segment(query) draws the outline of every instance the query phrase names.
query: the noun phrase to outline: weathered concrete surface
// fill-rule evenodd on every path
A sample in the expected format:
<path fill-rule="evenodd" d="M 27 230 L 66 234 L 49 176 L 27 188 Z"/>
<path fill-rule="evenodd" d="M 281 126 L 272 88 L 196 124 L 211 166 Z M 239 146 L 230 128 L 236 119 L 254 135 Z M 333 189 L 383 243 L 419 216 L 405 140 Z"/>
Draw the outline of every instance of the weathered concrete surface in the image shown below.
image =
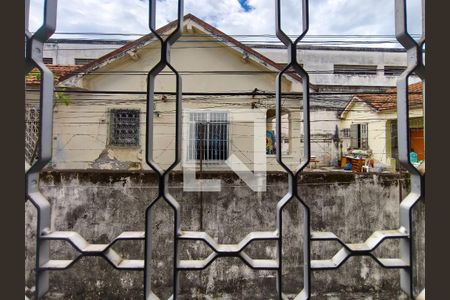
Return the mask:
<path fill-rule="evenodd" d="M 155 198 L 157 191 L 155 177 L 149 173 L 105 173 L 79 172 L 47 173 L 42 175 L 41 190 L 50 199 L 53 208 L 52 219 L 53 230 L 75 230 L 92 243 L 108 243 L 124 231 L 144 231 L 145 208 Z M 399 192 L 405 197 L 408 186 L 408 180 L 392 174 L 382 174 L 322 173 L 314 172 L 303 175 L 299 183 L 300 196 L 310 206 L 312 230 L 332 231 L 346 242 L 363 242 L 374 230 L 398 228 Z M 221 193 L 203 193 L 203 205 L 197 192 L 183 192 L 181 174 L 172 175 L 170 191 L 181 204 L 182 230 L 204 230 L 220 243 L 237 243 L 251 231 L 275 230 L 275 204 L 287 193 L 286 174 L 270 174 L 268 178 L 268 190 L 264 193 L 254 193 L 233 174 L 222 174 L 209 177 L 223 180 Z M 51 290 L 46 299 L 143 299 L 143 272 L 117 271 L 101 258 L 85 256 L 68 271 L 50 273 Z M 181 276 L 181 299 L 275 299 L 275 272 L 263 271 L 253 271 L 236 258 L 220 258 L 207 269 L 199 272 L 184 272 Z M 314 272 L 312 276 L 312 288 L 314 299 L 403 299 L 399 292 L 399 271 L 382 269 L 371 258 L 355 257 L 349 259 L 339 270 Z M 283 213 L 283 267 L 284 291 L 286 295 L 293 296 L 301 291 L 303 284 L 302 253 L 303 241 L 302 227 L 304 211 L 297 200 L 287 205 Z M 152 233 L 155 246 L 152 263 L 155 270 L 153 277 L 154 291 L 162 299 L 167 299 L 171 293 L 173 211 L 165 204 L 159 201 L 154 208 Z M 25 224 L 26 246 L 25 260 L 27 295 L 34 289 L 34 267 L 36 212 L 31 204 L 27 202 Z M 416 245 L 418 258 L 416 276 L 420 287 L 424 282 L 424 206 L 421 202 L 413 212 L 418 221 Z M 206 257 L 211 251 L 204 244 L 182 242 L 181 247 L 181 259 L 198 259 Z M 143 242 L 123 242 L 114 246 L 115 250 L 129 258 L 143 259 Z M 275 256 L 274 244 L 269 242 L 258 242 L 250 245 L 246 252 L 253 258 L 270 258 Z M 312 258 L 328 258 L 335 254 L 339 247 L 330 242 L 312 245 Z M 67 243 L 53 242 L 51 258 L 70 258 L 77 254 Z M 398 243 L 389 240 L 374 252 L 379 257 L 392 257 L 398 254 Z"/>

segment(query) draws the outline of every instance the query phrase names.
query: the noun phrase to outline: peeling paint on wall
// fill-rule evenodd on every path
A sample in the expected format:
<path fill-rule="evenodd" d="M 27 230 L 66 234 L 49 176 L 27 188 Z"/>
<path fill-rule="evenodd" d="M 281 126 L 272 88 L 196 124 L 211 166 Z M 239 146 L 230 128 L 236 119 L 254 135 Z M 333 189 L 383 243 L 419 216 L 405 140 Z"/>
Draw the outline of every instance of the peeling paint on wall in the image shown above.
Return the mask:
<path fill-rule="evenodd" d="M 139 162 L 127 161 L 122 161 L 117 158 L 113 150 L 108 148 L 101 152 L 101 153 L 97 159 L 92 162 L 90 168 L 94 169 L 109 170 L 137 170 L 141 169 L 141 165 Z"/>

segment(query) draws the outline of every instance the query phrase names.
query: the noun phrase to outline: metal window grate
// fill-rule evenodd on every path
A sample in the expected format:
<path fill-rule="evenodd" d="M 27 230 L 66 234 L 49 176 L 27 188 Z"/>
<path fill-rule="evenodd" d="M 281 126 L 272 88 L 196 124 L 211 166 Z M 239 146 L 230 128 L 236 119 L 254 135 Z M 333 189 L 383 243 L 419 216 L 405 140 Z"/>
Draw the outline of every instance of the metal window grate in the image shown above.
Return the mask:
<path fill-rule="evenodd" d="M 341 129 L 341 134 L 342 138 L 348 138 L 352 137 L 350 135 L 350 128 L 343 128 L 345 129 Z"/>
<path fill-rule="evenodd" d="M 360 148 L 365 150 L 368 149 L 368 124 L 366 123 L 362 124 L 360 124 Z"/>
<path fill-rule="evenodd" d="M 111 112 L 111 126 L 110 145 L 119 146 L 139 146 L 139 140 L 140 114 L 139 110 L 121 109 L 112 109 Z"/>
<path fill-rule="evenodd" d="M 25 107 L 25 157 L 26 161 L 30 164 L 35 160 L 38 154 L 37 148 L 38 144 L 39 132 L 39 108 L 37 105 L 27 104 Z"/>
<path fill-rule="evenodd" d="M 224 112 L 191 112 L 190 114 L 188 160 L 197 160 L 213 162 L 216 161 L 223 161 L 228 158 L 229 142 L 229 130 L 228 113 Z"/>

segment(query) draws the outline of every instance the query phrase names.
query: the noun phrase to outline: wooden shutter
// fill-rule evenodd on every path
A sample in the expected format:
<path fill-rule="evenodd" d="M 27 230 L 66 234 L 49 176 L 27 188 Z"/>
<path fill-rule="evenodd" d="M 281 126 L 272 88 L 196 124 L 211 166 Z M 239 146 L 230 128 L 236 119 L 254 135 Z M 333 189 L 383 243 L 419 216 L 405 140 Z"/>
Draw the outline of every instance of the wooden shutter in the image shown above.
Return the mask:
<path fill-rule="evenodd" d="M 359 146 L 358 141 L 359 129 L 359 125 L 357 124 L 352 124 L 350 128 L 351 147 L 352 148 L 358 148 Z"/>

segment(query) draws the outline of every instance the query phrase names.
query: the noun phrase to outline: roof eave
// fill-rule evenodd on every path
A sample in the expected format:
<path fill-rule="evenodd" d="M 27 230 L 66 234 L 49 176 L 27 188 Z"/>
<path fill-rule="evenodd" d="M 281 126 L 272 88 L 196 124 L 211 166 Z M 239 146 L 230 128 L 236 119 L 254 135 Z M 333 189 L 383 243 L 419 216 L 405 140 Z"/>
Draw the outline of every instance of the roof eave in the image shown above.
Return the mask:
<path fill-rule="evenodd" d="M 146 35 L 135 41 L 130 42 L 119 48 L 79 68 L 76 73 L 70 73 L 60 79 L 60 83 L 64 85 L 71 83 L 69 86 L 78 86 L 73 84 L 74 81 L 67 81 L 75 76 L 77 77 L 76 81 L 80 80 L 82 76 L 83 76 L 105 66 L 112 61 L 127 55 L 128 51 L 132 50 L 136 50 L 157 41 L 157 38 L 153 33 Z M 272 71 L 276 71 L 281 72 L 283 68 L 278 67 L 275 62 L 251 48 L 245 45 L 195 16 L 190 13 L 183 17 L 185 22 L 189 20 L 193 21 L 202 30 L 209 33 L 223 43 L 229 46 L 231 44 L 248 54 L 253 61 L 267 68 Z M 177 25 L 177 21 L 175 20 L 158 29 L 158 33 L 162 34 L 172 29 Z M 287 74 L 285 76 L 289 78 L 293 81 L 302 83 L 303 81 L 301 77 Z M 316 91 L 319 89 L 310 83 L 309 86 L 310 90 Z"/>

